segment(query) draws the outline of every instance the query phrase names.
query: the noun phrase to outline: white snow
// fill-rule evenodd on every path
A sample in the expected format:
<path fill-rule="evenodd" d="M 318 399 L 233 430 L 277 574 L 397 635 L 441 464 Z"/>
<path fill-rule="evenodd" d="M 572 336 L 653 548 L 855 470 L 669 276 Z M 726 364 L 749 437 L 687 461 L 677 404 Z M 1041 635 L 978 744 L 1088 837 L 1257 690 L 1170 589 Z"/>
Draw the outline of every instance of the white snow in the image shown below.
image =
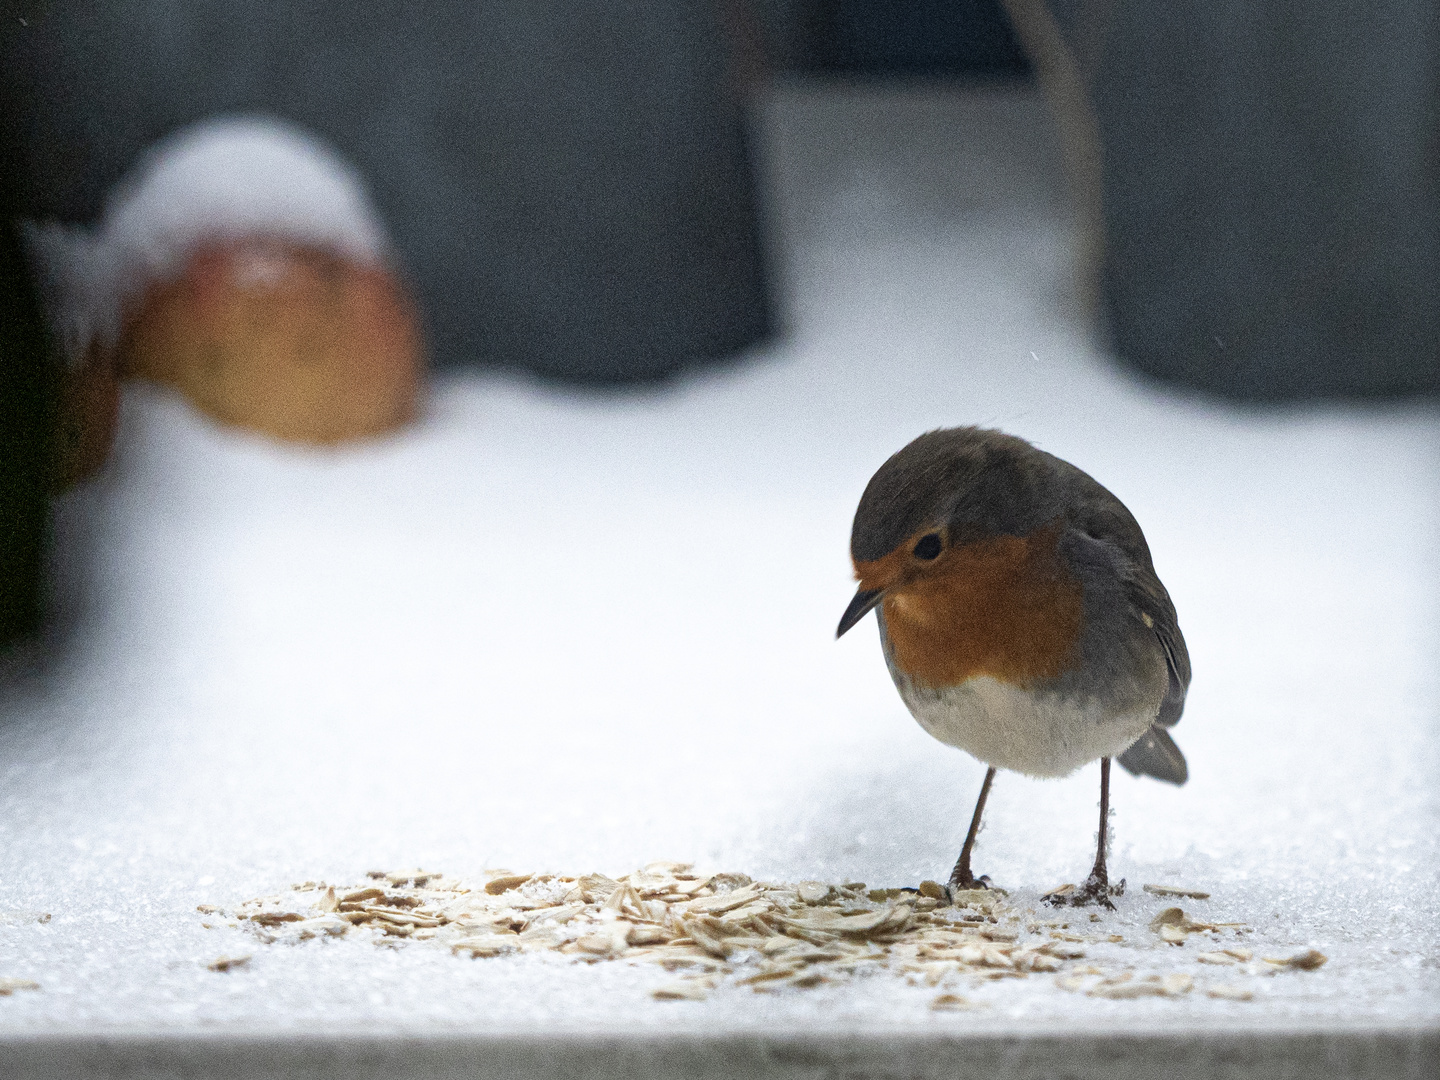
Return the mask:
<path fill-rule="evenodd" d="M 1040 105 L 1016 95 L 920 96 L 790 90 L 769 102 L 762 125 L 793 336 L 731 368 L 659 391 L 589 396 L 478 374 L 439 381 L 422 423 L 395 437 L 331 453 L 283 447 L 214 426 L 160 391 L 129 390 L 115 460 L 99 479 L 62 501 L 57 537 L 70 634 L 48 666 L 11 662 L 0 695 L 0 977 L 34 978 L 43 989 L 0 998 L 0 1032 L 213 1031 L 1094 1030 L 1435 1024 L 1440 1017 L 1440 814 L 1436 786 L 1440 696 L 1440 415 L 1425 406 L 1231 407 L 1135 381 L 1090 339 L 1068 299 L 1069 239 Z M 1201 973 L 1184 949 L 1153 945 L 1143 925 L 1168 901 L 1140 892 L 1144 881 L 1208 887 L 1212 900 L 1178 902 L 1203 918 L 1250 923 L 1259 956 L 1320 948 L 1325 967 L 1257 980 L 1257 1000 L 1099 1000 L 1061 991 L 1043 976 L 960 988 L 979 1011 L 930 1013 L 931 991 L 888 977 L 769 997 L 729 986 L 702 1003 L 650 1000 L 664 972 L 644 967 L 459 959 L 415 945 L 391 951 L 352 940 L 266 948 L 231 930 L 202 930 L 196 903 L 233 903 L 307 879 L 354 880 L 370 867 L 621 872 L 662 857 L 765 877 L 904 884 L 945 874 L 955 857 L 984 769 L 921 731 L 895 695 L 869 624 L 835 642 L 832 631 L 853 590 L 846 554 L 850 517 L 866 479 L 886 456 L 927 427 L 975 422 L 1001 426 L 1079 464 L 1123 498 L 1145 528 L 1190 646 L 1196 678 L 1177 737 L 1191 764 L 1183 789 L 1116 773 L 1113 873 L 1131 884 L 1105 925 L 1128 937 L 1096 962 Z M 1095 833 L 1096 768 L 1056 782 L 999 775 L 975 863 L 1023 902 L 1088 870 Z M 217 975 L 206 962 L 253 951 L 249 968 Z"/>
<path fill-rule="evenodd" d="M 387 236 L 359 175 L 333 148 L 294 124 L 267 116 L 236 115 L 212 118 L 178 130 L 145 153 L 107 199 L 102 219 L 93 229 L 51 222 L 30 224 L 26 234 L 50 315 L 71 356 L 80 357 L 93 339 L 113 346 L 127 308 L 148 283 L 178 274 L 188 256 L 202 243 L 261 237 L 325 248 L 364 264 L 382 260 L 388 250 Z"/>

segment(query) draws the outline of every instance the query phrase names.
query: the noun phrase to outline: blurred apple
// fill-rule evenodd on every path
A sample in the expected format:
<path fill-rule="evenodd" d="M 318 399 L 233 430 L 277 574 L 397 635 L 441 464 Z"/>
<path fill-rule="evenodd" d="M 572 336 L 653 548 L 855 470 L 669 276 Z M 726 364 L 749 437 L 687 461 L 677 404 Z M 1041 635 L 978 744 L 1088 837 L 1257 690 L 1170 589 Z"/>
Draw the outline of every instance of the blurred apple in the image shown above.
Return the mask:
<path fill-rule="evenodd" d="M 251 239 L 202 245 L 193 251 L 179 275 L 150 286 L 124 324 L 117 355 L 119 373 L 170 385 L 215 420 L 287 440 L 330 445 L 399 428 L 415 415 L 423 376 L 423 348 L 413 304 L 394 274 L 379 264 L 351 260 L 329 251 L 279 240 Z"/>

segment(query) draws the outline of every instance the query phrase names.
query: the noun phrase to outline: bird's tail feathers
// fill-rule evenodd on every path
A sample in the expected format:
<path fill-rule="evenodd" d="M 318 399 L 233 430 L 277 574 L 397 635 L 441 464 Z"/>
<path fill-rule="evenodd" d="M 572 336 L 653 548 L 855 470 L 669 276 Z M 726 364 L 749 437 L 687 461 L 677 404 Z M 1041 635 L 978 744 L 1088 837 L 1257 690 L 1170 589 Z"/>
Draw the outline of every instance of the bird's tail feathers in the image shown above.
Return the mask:
<path fill-rule="evenodd" d="M 1188 768 L 1184 755 L 1168 733 L 1158 725 L 1152 725 L 1147 732 L 1128 749 L 1116 759 L 1120 765 L 1133 775 L 1147 775 L 1181 786 L 1188 780 Z"/>

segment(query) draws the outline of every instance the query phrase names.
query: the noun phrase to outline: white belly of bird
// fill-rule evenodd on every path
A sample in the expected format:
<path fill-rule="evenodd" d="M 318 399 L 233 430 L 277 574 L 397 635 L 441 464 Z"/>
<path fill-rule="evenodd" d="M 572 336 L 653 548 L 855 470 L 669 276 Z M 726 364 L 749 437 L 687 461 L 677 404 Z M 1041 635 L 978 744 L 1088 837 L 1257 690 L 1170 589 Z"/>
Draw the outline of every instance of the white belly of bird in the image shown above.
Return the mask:
<path fill-rule="evenodd" d="M 1149 728 L 1159 704 L 1121 713 L 1094 700 L 1076 700 L 1055 695 L 1037 694 L 983 675 L 956 686 L 934 690 L 914 686 L 904 679 L 896 680 L 902 697 L 921 726 L 937 740 L 959 748 L 990 765 L 1038 777 L 1061 777 L 1100 757 L 1120 755 Z"/>

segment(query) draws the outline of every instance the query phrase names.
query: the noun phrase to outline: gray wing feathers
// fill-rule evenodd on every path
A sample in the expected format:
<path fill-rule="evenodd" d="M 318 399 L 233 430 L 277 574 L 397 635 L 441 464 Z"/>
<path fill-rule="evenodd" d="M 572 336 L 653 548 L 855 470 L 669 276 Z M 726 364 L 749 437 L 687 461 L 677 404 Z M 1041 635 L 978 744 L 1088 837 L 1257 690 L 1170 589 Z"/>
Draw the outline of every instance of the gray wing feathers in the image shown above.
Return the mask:
<path fill-rule="evenodd" d="M 1116 759 L 1132 775 L 1147 775 L 1182 786 L 1188 778 L 1188 768 L 1183 754 L 1164 728 L 1155 723 L 1141 738 Z"/>
<path fill-rule="evenodd" d="M 1165 729 L 1175 726 L 1181 717 L 1191 677 L 1190 659 L 1171 598 L 1155 573 L 1150 553 L 1139 525 L 1118 499 L 1086 474 L 1062 463 L 1071 479 L 1071 521 L 1090 540 L 1110 545 L 1118 558 L 1111 564 L 1120 576 L 1133 612 L 1151 629 L 1164 654 L 1169 678 L 1155 720 L 1149 730 L 1116 760 L 1133 775 L 1149 775 L 1178 785 L 1187 782 L 1188 768 L 1183 754 Z"/>
<path fill-rule="evenodd" d="M 1188 654 L 1183 638 L 1173 621 L 1165 628 L 1158 621 L 1155 628 L 1157 637 L 1165 653 L 1169 677 L 1168 685 L 1155 722 L 1165 728 L 1173 727 L 1181 718 L 1190 679 L 1190 668 Z"/>
<path fill-rule="evenodd" d="M 1132 611 L 1150 627 L 1165 655 L 1169 679 L 1156 721 L 1164 727 L 1174 727 L 1181 715 L 1191 676 L 1190 661 L 1172 601 L 1154 570 L 1149 550 L 1138 524 L 1119 500 L 1092 479 L 1067 464 L 1075 488 L 1070 507 L 1074 555 L 1109 568 L 1109 572 L 1118 576 Z"/>
<path fill-rule="evenodd" d="M 1166 730 L 1178 723 L 1183 711 L 1191 673 L 1188 651 L 1179 628 L 1174 607 L 1162 585 L 1149 567 L 1137 568 L 1127 584 L 1133 604 L 1149 623 L 1165 656 L 1169 678 L 1155 721 L 1146 733 L 1116 760 L 1134 775 L 1147 775 L 1182 786 L 1189 777 L 1185 757 Z"/>

